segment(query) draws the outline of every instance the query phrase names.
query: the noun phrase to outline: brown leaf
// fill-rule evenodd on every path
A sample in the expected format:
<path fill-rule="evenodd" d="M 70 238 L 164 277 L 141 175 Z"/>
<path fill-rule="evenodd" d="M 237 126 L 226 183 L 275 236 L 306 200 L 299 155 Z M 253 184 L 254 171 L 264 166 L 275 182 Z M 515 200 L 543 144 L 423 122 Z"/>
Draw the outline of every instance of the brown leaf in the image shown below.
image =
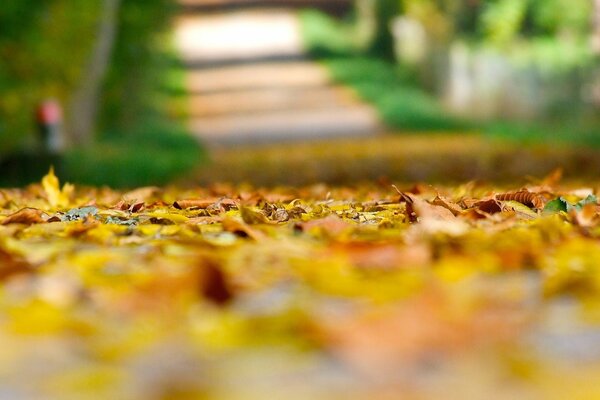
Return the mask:
<path fill-rule="evenodd" d="M 142 211 L 145 207 L 145 203 L 143 202 L 127 202 L 123 200 L 121 200 L 111 208 L 113 209 L 135 213 Z"/>
<path fill-rule="evenodd" d="M 573 210 L 572 212 L 574 222 L 578 225 L 585 228 L 593 227 L 597 221 L 598 211 L 599 206 L 595 204 L 585 204 L 581 210 L 582 211 L 577 211 Z"/>
<path fill-rule="evenodd" d="M 563 176 L 563 169 L 561 168 L 557 168 L 550 173 L 545 177 L 544 178 L 541 183 L 541 186 L 554 187 L 560 182 Z"/>
<path fill-rule="evenodd" d="M 248 225 L 241 221 L 231 218 L 225 218 L 222 222 L 222 227 L 224 231 L 233 233 L 239 236 L 244 237 L 248 237 L 255 240 L 259 240 L 264 238 L 265 234 L 258 230 L 252 228 Z"/>
<path fill-rule="evenodd" d="M 330 215 L 324 218 L 302 222 L 295 225 L 297 229 L 299 229 L 304 232 L 308 232 L 312 230 L 319 230 L 333 236 L 337 236 L 347 230 L 348 230 L 354 227 L 351 224 L 343 220 L 336 215 Z"/>
<path fill-rule="evenodd" d="M 188 225 L 203 225 L 217 223 L 222 221 L 224 219 L 220 216 L 202 216 L 198 217 L 193 217 L 188 219 L 186 223 Z"/>
<path fill-rule="evenodd" d="M 201 268 L 200 287 L 200 292 L 203 297 L 216 304 L 222 306 L 230 302 L 234 298 L 233 293 L 227 281 L 225 274 L 217 264 L 212 261 L 204 262 Z"/>
<path fill-rule="evenodd" d="M 236 202 L 232 199 L 228 198 L 205 198 L 203 199 L 186 199 L 178 200 L 173 203 L 173 206 L 178 209 L 188 209 L 190 208 L 205 209 L 214 204 L 217 204 L 226 208 L 231 208 L 236 206 Z"/>
<path fill-rule="evenodd" d="M 498 200 L 497 200 L 493 198 L 484 200 L 475 203 L 474 206 L 477 210 L 482 212 L 486 214 L 494 214 L 498 213 L 502 211 L 502 207 Z"/>
<path fill-rule="evenodd" d="M 400 197 L 399 199 L 399 203 L 405 203 L 406 207 L 406 214 L 410 223 L 418 222 L 417 221 L 417 213 L 415 212 L 413 199 L 409 194 L 401 192 L 394 186 L 393 186 L 395 190 L 399 193 Z"/>
<path fill-rule="evenodd" d="M 430 220 L 435 220 L 452 221 L 456 219 L 455 215 L 446 207 L 431 204 L 416 195 L 412 195 L 405 193 L 401 193 L 401 199 L 407 203 L 407 211 L 410 220 L 414 214 L 421 221 L 425 219 Z M 414 210 L 411 213 L 410 209 Z"/>
<path fill-rule="evenodd" d="M 6 225 L 14 223 L 29 225 L 35 224 L 42 223 L 46 222 L 44 218 L 44 212 L 40 210 L 32 208 L 24 208 L 10 215 L 2 221 L 1 225 Z"/>
<path fill-rule="evenodd" d="M 502 201 L 516 201 L 521 203 L 531 208 L 540 209 L 544 208 L 545 203 L 545 199 L 541 194 L 529 192 L 528 190 L 523 190 L 516 192 L 512 192 L 497 194 L 495 196 L 496 199 Z"/>
<path fill-rule="evenodd" d="M 431 259 L 431 251 L 429 247 L 423 244 L 419 244 L 407 246 L 392 244 L 378 244 L 355 242 L 353 243 L 342 243 L 332 246 L 329 250 L 346 255 L 355 266 L 366 269 L 391 270 L 399 268 L 422 266 L 427 265 Z"/>
<path fill-rule="evenodd" d="M 262 210 L 259 210 L 248 207 L 240 207 L 240 213 L 243 220 L 248 224 L 271 224 L 273 223 L 265 214 Z"/>
<path fill-rule="evenodd" d="M 20 274 L 25 274 L 33 272 L 33 268 L 27 262 L 16 256 L 1 248 L 0 249 L 0 281 L 3 281 L 12 276 Z"/>
<path fill-rule="evenodd" d="M 376 368 L 379 372 L 383 368 L 395 369 L 403 363 L 417 361 L 425 358 L 433 352 L 442 355 L 454 352 L 468 344 L 466 329 L 462 322 L 450 319 L 445 314 L 444 299 L 429 295 L 422 295 L 396 308 L 377 312 L 367 311 L 339 316 L 328 316 L 319 322 L 327 345 L 331 348 L 334 354 L 356 367 L 368 369 Z"/>
<path fill-rule="evenodd" d="M 433 220 L 454 221 L 456 218 L 452 211 L 442 206 L 434 205 L 429 203 L 424 200 L 418 198 L 414 198 L 414 208 L 420 220 L 428 219 Z"/>
<path fill-rule="evenodd" d="M 154 197 L 160 193 L 161 189 L 157 187 L 153 186 L 143 187 L 128 192 L 123 195 L 123 199 L 130 202 L 142 202 L 142 201 L 146 202 Z"/>
<path fill-rule="evenodd" d="M 143 202 L 139 202 L 137 203 L 133 203 L 128 209 L 129 212 L 136 213 L 142 211 L 145 207 L 145 203 Z"/>
<path fill-rule="evenodd" d="M 457 216 L 461 214 L 463 210 L 458 204 L 438 195 L 435 198 L 432 202 L 433 205 L 440 206 L 445 208 L 452 212 L 453 215 Z"/>

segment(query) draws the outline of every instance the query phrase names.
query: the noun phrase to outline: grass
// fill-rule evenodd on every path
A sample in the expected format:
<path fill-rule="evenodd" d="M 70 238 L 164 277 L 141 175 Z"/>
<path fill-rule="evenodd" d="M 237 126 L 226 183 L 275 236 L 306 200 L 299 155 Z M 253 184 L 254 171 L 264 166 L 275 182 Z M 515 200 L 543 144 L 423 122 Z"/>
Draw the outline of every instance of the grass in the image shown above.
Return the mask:
<path fill-rule="evenodd" d="M 566 118 L 568 119 L 543 121 L 495 121 L 486 123 L 481 130 L 485 136 L 490 138 L 510 141 L 522 145 L 532 145 L 542 143 L 546 143 L 556 145 L 567 145 L 573 147 L 585 147 L 600 148 L 600 126 L 599 122 L 592 119 L 583 121 L 572 118 Z"/>
<path fill-rule="evenodd" d="M 103 139 L 90 148 L 82 148 L 74 149 L 65 156 L 61 169 L 66 180 L 73 182 L 95 185 L 108 185 L 112 187 L 130 187 L 142 185 L 156 185 L 165 184 L 187 173 L 206 158 L 203 149 L 199 147 L 198 142 L 186 132 L 170 124 L 158 123 L 147 127 L 136 133 L 120 136 L 114 136 Z"/>
<path fill-rule="evenodd" d="M 337 20 L 317 10 L 309 9 L 300 12 L 300 17 L 303 40 L 306 48 L 310 51 L 312 55 L 320 57 L 343 56 L 350 54 L 357 54 L 357 42 L 355 33 L 353 27 L 350 22 Z"/>
<path fill-rule="evenodd" d="M 472 127 L 465 121 L 451 115 L 442 108 L 435 97 L 426 92 L 416 84 L 417 80 L 410 71 L 385 60 L 356 56 L 354 57 L 328 59 L 323 62 L 329 69 L 334 79 L 354 88 L 363 99 L 375 106 L 384 122 L 389 126 L 395 129 L 405 131 L 449 131 L 454 130 L 467 131 Z"/>

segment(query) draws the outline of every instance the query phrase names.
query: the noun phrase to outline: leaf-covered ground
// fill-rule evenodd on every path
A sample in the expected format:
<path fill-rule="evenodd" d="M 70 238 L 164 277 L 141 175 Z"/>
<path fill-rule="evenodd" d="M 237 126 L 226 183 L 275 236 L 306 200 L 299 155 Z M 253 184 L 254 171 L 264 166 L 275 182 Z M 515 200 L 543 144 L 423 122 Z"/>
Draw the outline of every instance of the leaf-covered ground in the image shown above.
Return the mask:
<path fill-rule="evenodd" d="M 0 189 L 0 399 L 161 399 L 190 398 L 245 399 L 398 399 L 458 398 L 489 399 L 600 398 L 600 208 L 596 199 L 597 188 L 560 184 L 558 173 L 524 187 L 500 188 L 473 183 L 452 187 L 397 187 L 386 183 L 348 187 L 315 186 L 266 190 L 224 185 L 187 189 L 145 187 L 125 193 L 106 189 L 61 186 L 52 171 L 38 184 L 22 189 Z"/>

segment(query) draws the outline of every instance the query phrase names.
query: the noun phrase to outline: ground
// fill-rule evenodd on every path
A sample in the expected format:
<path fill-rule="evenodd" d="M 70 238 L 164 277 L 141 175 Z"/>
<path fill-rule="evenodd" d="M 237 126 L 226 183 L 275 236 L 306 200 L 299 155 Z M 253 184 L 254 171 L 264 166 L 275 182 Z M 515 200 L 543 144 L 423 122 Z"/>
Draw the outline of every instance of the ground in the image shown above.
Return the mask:
<path fill-rule="evenodd" d="M 451 186 L 368 184 L 346 187 L 315 186 L 265 190 L 225 185 L 188 189 L 145 187 L 128 192 L 60 185 L 52 171 L 37 184 L 24 189 L 0 190 L 0 308 L 2 348 L 0 352 L 0 396 L 15 398 L 279 398 L 398 398 L 441 398 L 450 390 L 459 398 L 595 398 L 600 396 L 592 378 L 600 373 L 599 330 L 600 316 L 598 266 L 600 251 L 597 185 L 560 184 L 560 171 L 526 186 L 498 187 L 473 183 Z"/>

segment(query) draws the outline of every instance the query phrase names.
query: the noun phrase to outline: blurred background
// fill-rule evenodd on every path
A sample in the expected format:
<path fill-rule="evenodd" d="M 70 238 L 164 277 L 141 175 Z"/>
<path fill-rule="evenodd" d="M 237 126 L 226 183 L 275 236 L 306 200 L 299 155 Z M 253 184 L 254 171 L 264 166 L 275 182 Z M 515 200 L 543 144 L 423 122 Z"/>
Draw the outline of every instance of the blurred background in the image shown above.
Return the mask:
<path fill-rule="evenodd" d="M 351 183 L 369 179 L 448 181 L 472 179 L 508 180 L 542 174 L 561 166 L 570 177 L 593 177 L 600 169 L 600 59 L 600 0 L 132 0 L 46 1 L 22 0 L 9 2 L 0 8 L 0 184 L 18 185 L 37 180 L 54 163 L 62 177 L 72 182 L 123 187 L 168 183 L 191 184 L 227 181 L 261 184 Z"/>

